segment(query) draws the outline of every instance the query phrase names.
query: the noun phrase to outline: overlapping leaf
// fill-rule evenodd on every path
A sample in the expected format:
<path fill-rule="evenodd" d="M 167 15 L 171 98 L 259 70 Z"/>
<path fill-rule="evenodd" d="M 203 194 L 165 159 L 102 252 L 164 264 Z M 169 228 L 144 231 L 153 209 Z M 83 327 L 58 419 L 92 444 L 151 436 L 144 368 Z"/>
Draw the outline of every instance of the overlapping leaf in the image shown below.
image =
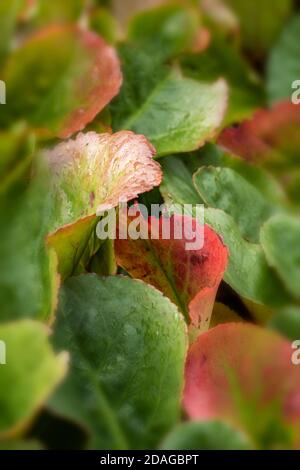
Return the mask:
<path fill-rule="evenodd" d="M 256 303 L 273 307 L 286 305 L 291 300 L 289 295 L 277 276 L 269 266 L 260 244 L 250 242 L 244 239 L 236 222 L 231 214 L 215 208 L 206 208 L 204 213 L 205 221 L 223 240 L 229 251 L 228 266 L 224 276 L 225 281 L 241 296 Z M 177 157 L 169 157 L 167 162 L 163 162 L 164 178 L 161 190 L 166 202 L 177 204 L 199 204 L 204 203 L 200 192 L 196 191 L 197 187 L 193 185 L 192 174 L 184 160 L 179 161 Z M 247 173 L 247 166 L 241 164 L 240 173 Z M 268 181 L 267 175 L 260 173 L 261 182 Z M 242 205 L 239 214 L 243 213 L 244 209 Z M 212 163 L 210 155 L 207 162 Z M 208 194 L 202 194 L 208 199 Z M 252 178 L 250 169 L 250 182 Z M 199 163 L 197 158 L 196 167 Z M 230 195 L 232 189 L 230 186 Z M 269 189 L 267 193 L 269 198 Z"/>
<path fill-rule="evenodd" d="M 276 208 L 266 201 L 259 191 L 255 188 L 236 172 L 230 168 L 212 167 L 202 167 L 194 174 L 194 183 L 196 188 L 207 205 L 209 207 L 220 209 L 231 216 L 237 224 L 243 237 L 249 241 L 258 242 L 260 229 L 263 223 L 270 218 L 272 214 L 276 211 Z"/>
<path fill-rule="evenodd" d="M 85 134 L 79 134 L 76 139 L 61 143 L 46 154 L 53 175 L 52 186 L 53 211 L 49 228 L 51 233 L 48 237 L 49 243 L 55 247 L 59 255 L 60 271 L 64 277 L 74 272 L 87 249 L 87 259 L 94 253 L 97 242 L 93 237 L 96 221 L 96 212 L 100 213 L 119 204 L 134 198 L 140 193 L 151 189 L 159 184 L 161 180 L 161 171 L 158 163 L 153 160 L 154 149 L 143 136 L 127 131 L 122 131 L 115 134 L 97 134 L 92 132 Z"/>
<path fill-rule="evenodd" d="M 223 120 L 227 105 L 227 85 L 222 79 L 210 84 L 183 77 L 179 70 L 171 70 L 162 65 L 159 56 L 154 63 L 152 55 L 147 54 L 136 47 L 123 45 L 119 50 L 122 62 L 124 81 L 120 94 L 113 102 L 112 107 L 113 126 L 114 130 L 129 129 L 145 135 L 155 147 L 159 156 L 194 150 L 202 146 L 206 141 L 214 138 Z"/>
<path fill-rule="evenodd" d="M 141 233 L 145 233 L 148 239 L 128 239 L 124 240 L 117 238 L 115 245 L 117 263 L 121 266 L 135 278 L 142 279 L 158 288 L 174 302 L 179 307 L 193 327 L 203 329 L 208 328 L 216 293 L 226 268 L 228 252 L 218 235 L 207 225 L 202 226 L 194 219 L 188 216 L 173 215 L 169 218 L 162 216 L 159 220 L 151 216 L 148 221 L 140 217 Z M 165 223 L 169 223 L 170 236 L 166 237 L 163 232 Z M 129 217 L 130 223 L 134 223 L 135 217 Z M 181 238 L 177 235 L 181 230 Z M 125 223 L 121 219 L 120 224 Z"/>

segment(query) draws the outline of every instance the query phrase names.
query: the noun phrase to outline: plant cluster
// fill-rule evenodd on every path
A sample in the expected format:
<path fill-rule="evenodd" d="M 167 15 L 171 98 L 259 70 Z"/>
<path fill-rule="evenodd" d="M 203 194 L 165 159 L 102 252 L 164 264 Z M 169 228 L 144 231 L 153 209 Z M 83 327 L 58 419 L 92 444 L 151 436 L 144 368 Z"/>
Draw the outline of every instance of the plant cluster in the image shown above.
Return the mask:
<path fill-rule="evenodd" d="M 155 449 L 300 449 L 300 326 L 300 109 L 298 88 L 300 77 L 300 16 L 297 3 L 290 0 L 210 0 L 194 1 L 0 0 L 0 77 L 5 100 L 0 105 L 0 335 L 2 359 L 0 366 L 0 449 Z M 157 237 L 100 240 L 97 236 L 97 225 L 108 209 L 116 208 L 121 200 L 130 206 L 159 204 L 190 205 L 189 215 L 171 214 L 169 239 L 161 237 L 162 216 L 157 222 Z M 186 239 L 175 237 L 175 226 L 187 216 L 196 232 L 203 229 L 204 243 L 200 249 L 186 250 Z M 196 216 L 196 205 L 204 205 L 204 228 Z M 143 231 L 150 231 L 150 220 L 143 219 Z"/>

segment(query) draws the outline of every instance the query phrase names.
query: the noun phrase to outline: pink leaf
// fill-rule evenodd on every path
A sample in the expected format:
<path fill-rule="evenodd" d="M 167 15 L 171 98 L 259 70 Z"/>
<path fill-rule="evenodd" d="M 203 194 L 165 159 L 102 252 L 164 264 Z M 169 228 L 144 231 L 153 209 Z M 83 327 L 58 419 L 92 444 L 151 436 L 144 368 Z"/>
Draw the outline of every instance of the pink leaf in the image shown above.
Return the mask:
<path fill-rule="evenodd" d="M 291 360 L 293 351 L 289 342 L 285 340 L 275 333 L 250 324 L 236 323 L 229 323 L 218 326 L 199 336 L 196 342 L 191 345 L 187 358 L 185 375 L 186 381 L 183 402 L 185 410 L 190 418 L 204 420 L 219 418 L 227 420 L 245 429 L 259 445 L 266 446 L 284 445 L 288 447 L 294 445 L 300 446 L 300 368 L 292 364 Z M 266 444 L 266 438 L 271 441 Z"/>

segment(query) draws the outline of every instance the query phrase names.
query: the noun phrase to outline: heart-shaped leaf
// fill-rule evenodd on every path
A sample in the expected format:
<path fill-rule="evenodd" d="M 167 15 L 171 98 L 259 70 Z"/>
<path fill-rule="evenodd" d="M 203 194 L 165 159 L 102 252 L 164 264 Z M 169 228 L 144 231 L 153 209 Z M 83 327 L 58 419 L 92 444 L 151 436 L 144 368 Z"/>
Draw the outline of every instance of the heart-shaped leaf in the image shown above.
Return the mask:
<path fill-rule="evenodd" d="M 90 447 L 104 449 L 153 448 L 178 419 L 183 382 L 183 372 L 186 348 L 186 332 L 184 322 L 176 307 L 158 291 L 142 282 L 123 277 L 113 277 L 101 278 L 95 275 L 83 275 L 68 280 L 63 288 L 55 333 L 55 342 L 58 348 L 63 348 L 67 343 L 71 356 L 71 370 L 67 379 L 51 400 L 50 407 L 60 414 L 82 424 L 91 434 Z"/>
<path fill-rule="evenodd" d="M 300 448 L 300 369 L 293 365 L 291 359 L 293 351 L 290 343 L 276 334 L 252 325 L 239 323 L 218 326 L 199 336 L 196 342 L 190 348 L 187 359 L 185 376 L 186 380 L 183 403 L 187 413 L 191 418 L 204 420 L 222 418 L 243 429 L 250 435 L 257 448 Z"/>

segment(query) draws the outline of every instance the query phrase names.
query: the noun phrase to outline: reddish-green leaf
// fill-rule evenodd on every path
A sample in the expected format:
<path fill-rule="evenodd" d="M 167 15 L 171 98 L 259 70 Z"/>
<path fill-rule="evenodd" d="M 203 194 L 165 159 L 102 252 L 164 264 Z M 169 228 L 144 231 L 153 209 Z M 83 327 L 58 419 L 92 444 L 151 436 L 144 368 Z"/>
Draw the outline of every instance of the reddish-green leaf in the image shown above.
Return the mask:
<path fill-rule="evenodd" d="M 220 238 L 209 226 L 205 225 L 201 227 L 197 220 L 187 216 L 174 215 L 169 218 L 170 228 L 170 239 L 163 239 L 163 221 L 168 219 L 161 216 L 160 220 L 150 217 L 148 221 L 141 219 L 141 232 L 148 234 L 148 239 L 138 239 L 116 240 L 115 245 L 117 262 L 121 266 L 135 278 L 142 279 L 158 288 L 174 302 L 178 305 L 193 327 L 205 329 L 209 326 L 210 319 L 217 290 L 223 276 L 227 263 L 228 252 Z M 202 228 L 204 232 L 204 246 L 196 249 L 187 249 L 187 243 L 200 239 Z M 184 228 L 181 239 L 176 239 L 176 231 L 179 226 L 187 227 L 190 226 L 189 234 Z M 130 221 L 134 220 L 133 216 Z"/>
<path fill-rule="evenodd" d="M 59 26 L 55 25 L 42 30 L 27 41 L 10 56 L 3 71 L 3 78 L 7 85 L 7 105 L 0 115 L 0 124 L 9 125 L 16 120 L 25 120 L 33 127 L 48 134 L 57 135 L 64 138 L 84 128 L 111 100 L 118 93 L 122 79 L 119 61 L 115 50 L 96 34 L 70 26 Z"/>
<path fill-rule="evenodd" d="M 255 162 L 272 158 L 281 152 L 293 156 L 298 155 L 300 147 L 300 135 L 299 131 L 300 121 L 300 107 L 295 105 L 290 102 L 281 102 L 269 110 L 261 110 L 256 113 L 252 120 L 246 121 L 239 126 L 226 129 L 219 138 L 219 144 L 236 154 Z"/>
<path fill-rule="evenodd" d="M 204 420 L 222 418 L 246 430 L 252 438 L 257 447 L 270 448 L 279 448 L 300 447 L 300 368 L 293 365 L 292 358 L 293 350 L 290 343 L 274 333 L 249 324 L 237 323 L 231 323 L 218 326 L 199 336 L 197 340 L 190 348 L 186 365 L 186 382 L 183 401 L 185 409 L 190 418 Z"/>

